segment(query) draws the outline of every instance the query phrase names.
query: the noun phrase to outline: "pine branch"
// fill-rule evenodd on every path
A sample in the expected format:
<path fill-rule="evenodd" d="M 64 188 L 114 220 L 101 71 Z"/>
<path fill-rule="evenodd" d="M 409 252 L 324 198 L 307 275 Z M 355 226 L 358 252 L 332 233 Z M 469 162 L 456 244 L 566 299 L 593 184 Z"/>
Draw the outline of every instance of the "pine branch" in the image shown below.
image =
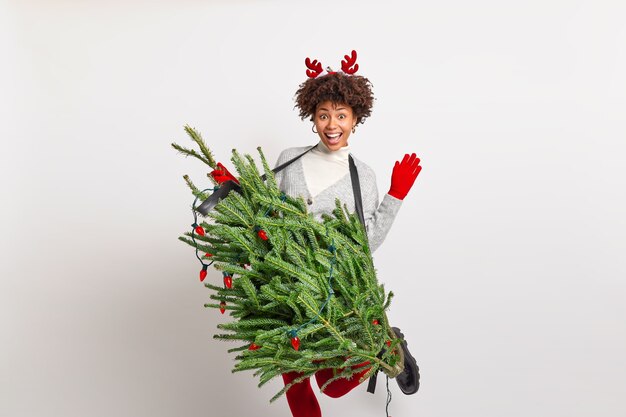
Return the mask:
<path fill-rule="evenodd" d="M 342 344 L 345 340 L 342 336 L 340 332 L 330 323 L 319 314 L 318 310 L 311 305 L 306 303 L 308 302 L 302 297 L 298 295 L 298 300 L 312 313 L 323 323 L 326 327 Z"/>
<path fill-rule="evenodd" d="M 257 296 L 257 290 L 248 277 L 243 276 L 238 280 L 238 284 L 241 285 L 249 299 L 250 299 L 258 310 L 260 306 Z"/>
<path fill-rule="evenodd" d="M 297 323 L 301 323 L 305 321 L 305 319 L 300 310 L 300 308 L 297 303 L 296 305 L 297 295 L 295 294 L 294 293 L 295 297 L 287 297 L 285 301 L 286 305 L 289 306 L 295 315 L 294 320 Z"/>
<path fill-rule="evenodd" d="M 250 178 L 254 181 L 255 187 L 258 190 L 265 190 L 271 194 L 271 188 L 262 180 L 261 175 L 257 168 L 254 160 L 251 155 L 246 154 L 244 157 L 248 162 L 247 167 L 249 171 Z"/>
<path fill-rule="evenodd" d="M 302 268 L 298 268 L 291 264 L 273 255 L 270 255 L 265 258 L 266 263 L 270 265 L 275 269 L 285 275 L 294 277 L 307 287 L 307 289 L 316 293 L 319 294 L 320 290 L 309 272 Z"/>
<path fill-rule="evenodd" d="M 257 150 L 260 156 L 260 157 L 266 178 L 266 180 L 269 189 L 278 189 L 278 186 L 276 182 L 274 173 L 268 164 L 261 147 L 257 147 Z"/>
<path fill-rule="evenodd" d="M 211 162 L 201 155 L 199 154 L 195 151 L 194 150 L 183 147 L 175 143 L 172 143 L 171 146 L 179 152 L 185 156 L 190 156 L 194 157 L 198 159 L 204 163 L 212 167 Z"/>
<path fill-rule="evenodd" d="M 252 196 L 252 201 L 256 203 L 261 204 L 267 207 L 271 205 L 278 211 L 282 211 L 284 216 L 291 215 L 303 218 L 307 217 L 306 209 L 301 211 L 301 208 L 295 206 L 288 200 L 285 202 L 278 201 L 270 197 L 260 194 L 256 194 Z"/>
<path fill-rule="evenodd" d="M 247 253 L 256 253 L 253 249 L 253 242 L 242 233 L 240 232 L 248 230 L 241 227 L 233 226 L 224 226 L 218 229 L 212 231 L 219 237 L 232 242 L 232 244 L 237 245 L 240 250 Z"/>
<path fill-rule="evenodd" d="M 391 290 L 388 294 L 387 299 L 384 305 L 383 309 L 386 310 L 389 308 L 391 301 L 394 296 L 394 294 Z"/>
<path fill-rule="evenodd" d="M 254 218 L 254 214 L 250 207 L 250 206 L 240 193 L 231 193 L 227 198 L 239 211 L 243 213 L 244 217 L 250 219 Z"/>
<path fill-rule="evenodd" d="M 187 133 L 191 138 L 199 147 L 201 151 L 205 158 L 205 163 L 215 170 L 218 167 L 211 152 L 203 140 L 200 133 L 193 128 L 188 125 L 185 125 L 184 128 Z"/>
<path fill-rule="evenodd" d="M 242 329 L 247 329 L 259 327 L 262 328 L 276 326 L 286 326 L 289 324 L 282 320 L 271 319 L 267 318 L 257 318 L 255 319 L 247 319 L 239 320 L 235 322 L 218 324 L 218 328 L 223 330 L 238 331 Z"/>
<path fill-rule="evenodd" d="M 297 378 L 283 388 L 269 400 L 271 404 L 273 402 L 285 393 L 293 386 L 311 377 L 317 370 L 316 368 L 315 370 L 310 372 L 311 373 L 304 373 L 301 378 Z"/>
<path fill-rule="evenodd" d="M 233 199 L 229 196 L 223 200 L 215 207 L 215 211 L 209 213 L 210 217 L 214 218 L 217 223 L 218 219 L 214 215 L 215 212 L 222 214 L 227 217 L 223 219 L 220 219 L 220 222 L 224 222 L 232 226 L 234 225 L 238 226 L 249 227 L 253 226 L 250 224 L 253 220 L 253 217 L 246 218 L 246 214 L 239 210 L 234 203 Z"/>
<path fill-rule="evenodd" d="M 186 183 L 191 190 L 192 190 L 192 194 L 198 199 L 202 201 L 206 200 L 208 198 L 208 194 L 200 190 L 195 186 L 191 180 L 188 175 L 184 175 L 183 177 Z"/>
<path fill-rule="evenodd" d="M 355 374 L 362 371 L 364 367 L 354 368 L 348 366 L 339 372 L 334 376 L 328 380 L 320 387 L 320 392 L 324 392 L 329 385 L 336 381 L 340 379 L 344 379 L 351 380 L 354 375 Z"/>

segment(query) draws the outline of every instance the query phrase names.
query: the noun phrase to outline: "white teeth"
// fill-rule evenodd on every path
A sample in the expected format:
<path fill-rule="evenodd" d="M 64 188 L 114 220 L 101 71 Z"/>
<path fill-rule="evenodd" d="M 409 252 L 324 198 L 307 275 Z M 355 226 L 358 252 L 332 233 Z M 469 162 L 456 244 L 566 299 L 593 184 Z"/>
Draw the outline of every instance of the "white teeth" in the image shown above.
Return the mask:
<path fill-rule="evenodd" d="M 330 138 L 336 138 L 340 136 L 340 133 L 335 133 L 337 134 L 328 134 L 326 135 Z"/>

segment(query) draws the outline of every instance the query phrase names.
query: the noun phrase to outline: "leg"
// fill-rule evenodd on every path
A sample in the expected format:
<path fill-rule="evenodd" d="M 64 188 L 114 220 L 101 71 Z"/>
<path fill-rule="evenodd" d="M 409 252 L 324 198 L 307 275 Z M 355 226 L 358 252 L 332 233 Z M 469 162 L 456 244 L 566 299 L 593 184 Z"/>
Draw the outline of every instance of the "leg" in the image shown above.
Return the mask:
<path fill-rule="evenodd" d="M 363 368 L 362 370 L 354 374 L 351 379 L 341 378 L 330 383 L 323 392 L 325 394 L 333 398 L 338 398 L 346 394 L 359 385 L 360 378 L 370 369 L 367 365 L 369 365 L 369 362 L 365 362 L 353 366 L 352 369 Z M 317 383 L 320 388 L 329 380 L 335 376 L 335 370 L 331 368 L 319 370 L 315 375 Z"/>
<path fill-rule="evenodd" d="M 310 379 L 308 378 L 303 381 L 292 386 L 286 393 L 287 400 L 293 417 L 321 417 L 321 410 L 310 384 Z M 285 385 L 290 383 L 302 375 L 302 374 L 295 372 L 291 372 L 282 375 Z"/>

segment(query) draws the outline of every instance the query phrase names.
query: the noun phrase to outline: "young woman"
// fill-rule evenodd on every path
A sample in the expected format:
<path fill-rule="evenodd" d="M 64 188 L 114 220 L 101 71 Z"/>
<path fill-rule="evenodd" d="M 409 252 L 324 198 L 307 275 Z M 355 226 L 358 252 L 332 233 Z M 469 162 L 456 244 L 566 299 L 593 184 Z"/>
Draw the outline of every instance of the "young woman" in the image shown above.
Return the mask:
<path fill-rule="evenodd" d="M 306 59 L 308 80 L 302 83 L 296 93 L 296 105 L 302 119 L 309 118 L 313 123 L 312 129 L 319 137 L 318 145 L 285 149 L 279 156 L 277 166 L 301 156 L 275 175 L 280 189 L 291 196 L 302 196 L 308 204 L 308 211 L 321 220 L 322 213 L 331 213 L 335 207 L 335 199 L 339 198 L 351 212 L 355 212 L 355 202 L 349 166 L 350 147 L 348 143 L 350 136 L 356 132 L 357 125 L 361 124 L 370 116 L 373 103 L 371 84 L 367 78 L 357 75 L 356 52 L 352 51 L 352 56 L 345 55 L 341 73 L 330 70 L 323 74 L 321 63 Z M 396 161 L 392 171 L 390 188 L 380 204 L 374 171 L 368 165 L 352 156 L 358 173 L 362 198 L 362 209 L 370 246 L 372 252 L 382 244 L 405 198 L 415 181 L 421 169 L 419 158 L 413 153 L 404 155 L 403 161 Z M 320 417 L 322 412 L 309 382 L 309 378 L 289 388 L 286 394 L 293 417 Z M 366 374 L 368 362 L 355 366 L 364 368 L 351 379 L 339 379 L 328 385 L 323 393 L 335 398 L 342 396 L 357 386 L 362 375 Z M 417 391 L 415 368 L 409 373 L 405 365 L 405 372 L 413 375 L 400 375 L 396 378 L 405 394 Z M 334 374 L 334 369 L 324 369 L 316 373 L 316 379 L 320 389 Z M 287 385 L 302 375 L 293 372 L 282 375 Z M 407 360 L 415 360 L 408 354 Z M 406 352 L 406 344 L 402 344 Z"/>

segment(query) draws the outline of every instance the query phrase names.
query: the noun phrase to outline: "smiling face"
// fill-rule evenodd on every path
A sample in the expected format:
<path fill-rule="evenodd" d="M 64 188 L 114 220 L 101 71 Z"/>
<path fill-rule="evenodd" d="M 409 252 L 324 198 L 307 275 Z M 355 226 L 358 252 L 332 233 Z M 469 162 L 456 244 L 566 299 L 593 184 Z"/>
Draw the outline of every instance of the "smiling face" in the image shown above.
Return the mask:
<path fill-rule="evenodd" d="M 336 103 L 330 101 L 326 101 L 318 104 L 314 117 L 314 123 L 319 136 L 325 145 L 332 151 L 338 150 L 348 145 L 348 139 L 353 128 L 355 127 L 357 120 L 354 116 L 352 108 L 346 104 Z"/>

